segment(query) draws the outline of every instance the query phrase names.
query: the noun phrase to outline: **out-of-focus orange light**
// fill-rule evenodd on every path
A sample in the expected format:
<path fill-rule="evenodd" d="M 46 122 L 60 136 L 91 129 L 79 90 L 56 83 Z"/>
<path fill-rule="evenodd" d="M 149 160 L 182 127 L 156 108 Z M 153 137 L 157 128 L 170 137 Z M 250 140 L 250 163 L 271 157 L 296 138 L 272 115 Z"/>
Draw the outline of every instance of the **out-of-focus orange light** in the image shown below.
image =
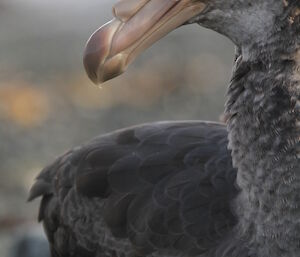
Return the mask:
<path fill-rule="evenodd" d="M 46 95 L 40 90 L 22 81 L 15 81 L 13 82 L 7 82 L 1 83 L 0 88 L 0 118 L 4 118 L 9 120 L 13 122 L 19 126 L 26 127 L 33 127 L 41 124 L 47 117 L 49 112 L 49 108 L 48 99 Z"/>

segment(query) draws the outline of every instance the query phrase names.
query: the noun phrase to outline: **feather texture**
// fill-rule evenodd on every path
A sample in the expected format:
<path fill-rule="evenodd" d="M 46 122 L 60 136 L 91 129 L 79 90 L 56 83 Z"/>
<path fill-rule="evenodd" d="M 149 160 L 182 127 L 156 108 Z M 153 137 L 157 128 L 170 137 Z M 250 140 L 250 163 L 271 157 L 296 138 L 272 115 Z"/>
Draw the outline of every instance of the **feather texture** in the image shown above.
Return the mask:
<path fill-rule="evenodd" d="M 197 255 L 207 253 L 223 240 L 232 229 L 236 221 L 231 210 L 231 202 L 238 192 L 235 186 L 236 170 L 232 168 L 230 152 L 227 148 L 227 132 L 225 126 L 217 123 L 195 122 L 168 122 L 152 123 L 120 130 L 94 139 L 88 143 L 67 153 L 40 173 L 30 195 L 30 199 L 43 195 L 39 218 L 43 221 L 51 246 L 53 256 L 80 256 L 104 256 L 154 255 L 162 252 L 166 255 L 173 254 Z"/>

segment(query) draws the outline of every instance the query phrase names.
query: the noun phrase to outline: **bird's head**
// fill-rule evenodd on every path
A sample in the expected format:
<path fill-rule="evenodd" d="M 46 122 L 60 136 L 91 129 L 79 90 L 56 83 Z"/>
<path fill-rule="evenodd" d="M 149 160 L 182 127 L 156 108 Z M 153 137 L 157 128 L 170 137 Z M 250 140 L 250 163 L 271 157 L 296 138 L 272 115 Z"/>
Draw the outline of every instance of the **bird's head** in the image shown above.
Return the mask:
<path fill-rule="evenodd" d="M 230 38 L 235 44 L 239 46 L 256 44 L 260 42 L 264 43 L 273 34 L 278 30 L 283 29 L 276 23 L 278 19 L 282 19 L 284 23 L 291 23 L 291 17 L 287 16 L 285 20 L 284 15 L 286 10 L 295 6 L 299 0 L 182 0 L 120 0 L 113 8 L 114 19 L 104 25 L 95 32 L 88 41 L 85 49 L 84 58 L 84 65 L 90 79 L 96 84 L 104 82 L 115 77 L 124 72 L 129 64 L 144 50 L 164 36 L 181 25 L 188 24 L 197 23 L 202 26 L 212 29 Z"/>

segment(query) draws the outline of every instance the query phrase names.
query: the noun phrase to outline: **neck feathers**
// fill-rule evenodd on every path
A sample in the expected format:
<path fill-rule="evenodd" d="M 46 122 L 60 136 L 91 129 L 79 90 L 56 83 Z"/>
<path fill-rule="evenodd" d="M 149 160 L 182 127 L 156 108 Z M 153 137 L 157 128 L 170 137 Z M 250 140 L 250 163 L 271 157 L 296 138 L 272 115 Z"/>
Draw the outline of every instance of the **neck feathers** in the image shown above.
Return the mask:
<path fill-rule="evenodd" d="M 241 235 L 247 235 L 254 244 L 261 244 L 267 247 L 259 246 L 261 256 L 287 256 L 283 254 L 284 251 L 297 254 L 288 256 L 300 256 L 299 246 L 300 234 L 300 224 L 299 219 L 300 201 L 300 81 L 300 52 L 295 46 L 295 52 L 279 55 L 276 59 L 272 57 L 254 61 L 244 60 L 242 55 L 237 58 L 233 76 L 228 93 L 229 98 L 226 107 L 226 114 L 228 118 L 229 140 L 232 151 L 233 164 L 238 169 L 237 184 L 241 188 L 241 192 L 236 202 L 240 222 L 239 227 Z"/>

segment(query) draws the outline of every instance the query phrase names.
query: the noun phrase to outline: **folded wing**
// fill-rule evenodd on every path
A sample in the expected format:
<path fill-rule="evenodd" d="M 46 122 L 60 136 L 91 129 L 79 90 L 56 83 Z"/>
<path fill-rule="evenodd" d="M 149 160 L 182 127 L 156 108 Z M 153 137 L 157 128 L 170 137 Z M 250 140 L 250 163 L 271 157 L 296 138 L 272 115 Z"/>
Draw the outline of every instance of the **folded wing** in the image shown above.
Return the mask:
<path fill-rule="evenodd" d="M 234 185 L 236 170 L 232 168 L 231 156 L 227 148 L 227 132 L 224 126 L 216 123 L 192 122 L 167 122 L 147 124 L 122 130 L 96 138 L 87 144 L 71 151 L 62 156 L 53 164 L 42 171 L 31 191 L 30 199 L 42 195 L 39 219 L 43 221 L 51 246 L 53 256 L 127 256 L 138 255 L 142 256 L 158 253 L 169 255 L 179 254 L 186 255 L 193 255 L 211 251 L 230 232 L 236 221 L 231 210 L 231 203 L 237 192 Z"/>

